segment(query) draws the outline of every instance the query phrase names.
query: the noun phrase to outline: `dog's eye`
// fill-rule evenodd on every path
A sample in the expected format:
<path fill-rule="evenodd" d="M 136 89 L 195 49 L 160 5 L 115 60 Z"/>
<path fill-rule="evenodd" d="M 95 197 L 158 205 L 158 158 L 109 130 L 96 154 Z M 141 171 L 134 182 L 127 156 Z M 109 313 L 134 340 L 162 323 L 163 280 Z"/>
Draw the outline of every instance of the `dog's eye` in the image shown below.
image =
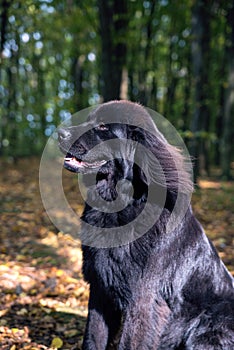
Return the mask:
<path fill-rule="evenodd" d="M 98 130 L 103 130 L 101 131 L 105 130 L 108 130 L 108 128 L 106 124 L 102 123 L 100 123 L 97 127 Z"/>

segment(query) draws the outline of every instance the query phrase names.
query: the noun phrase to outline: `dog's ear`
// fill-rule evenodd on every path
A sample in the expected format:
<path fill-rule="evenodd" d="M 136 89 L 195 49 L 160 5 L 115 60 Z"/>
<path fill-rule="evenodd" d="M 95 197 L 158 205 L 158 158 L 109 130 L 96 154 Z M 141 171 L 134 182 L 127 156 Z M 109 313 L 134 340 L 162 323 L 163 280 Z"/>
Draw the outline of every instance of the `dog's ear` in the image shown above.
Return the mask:
<path fill-rule="evenodd" d="M 136 141 L 135 162 L 140 169 L 139 173 L 143 181 L 148 185 L 153 183 L 166 188 L 176 193 L 181 190 L 185 193 L 191 193 L 193 188 L 193 184 L 189 170 L 190 166 L 190 160 L 186 160 L 181 151 L 177 148 L 169 144 L 162 134 L 156 129 L 152 129 L 152 132 L 139 127 L 134 127 L 131 131 L 131 139 Z"/>
<path fill-rule="evenodd" d="M 149 178 L 149 174 L 148 170 L 146 153 L 144 148 L 145 142 L 145 131 L 141 127 L 133 126 L 129 126 L 129 131 L 128 138 L 135 142 L 134 157 L 134 178 L 137 179 L 147 186 L 150 184 Z"/>
<path fill-rule="evenodd" d="M 134 129 L 132 134 L 133 140 L 136 141 L 136 146 L 134 158 L 135 164 L 137 164 L 138 170 L 140 176 L 142 181 L 148 186 L 152 184 L 156 184 L 166 188 L 166 181 L 164 172 L 160 163 L 160 160 L 158 156 L 158 152 L 160 152 L 161 145 L 158 140 L 154 135 L 140 127 Z"/>

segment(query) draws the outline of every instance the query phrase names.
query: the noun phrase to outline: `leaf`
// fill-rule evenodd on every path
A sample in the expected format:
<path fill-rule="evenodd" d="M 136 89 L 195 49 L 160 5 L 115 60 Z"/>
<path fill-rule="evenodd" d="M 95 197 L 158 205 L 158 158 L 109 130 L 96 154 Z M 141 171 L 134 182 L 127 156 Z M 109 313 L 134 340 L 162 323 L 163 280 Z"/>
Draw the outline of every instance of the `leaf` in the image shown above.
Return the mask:
<path fill-rule="evenodd" d="M 64 275 L 64 271 L 60 269 L 56 271 L 56 275 L 59 277 L 62 277 L 60 276 Z"/>
<path fill-rule="evenodd" d="M 11 330 L 13 334 L 15 334 L 19 332 L 19 329 L 17 328 L 12 328 Z"/>
<path fill-rule="evenodd" d="M 77 329 L 71 329 L 66 331 L 65 330 L 64 335 L 69 338 L 70 338 L 75 336 L 80 333 L 79 332 Z"/>
<path fill-rule="evenodd" d="M 23 316 L 28 314 L 28 310 L 25 308 L 23 308 L 16 312 L 18 314 L 16 315 L 20 315 Z"/>
<path fill-rule="evenodd" d="M 61 348 L 63 346 L 63 342 L 61 338 L 57 337 L 56 337 L 52 340 L 51 347 L 54 348 L 58 349 Z"/>

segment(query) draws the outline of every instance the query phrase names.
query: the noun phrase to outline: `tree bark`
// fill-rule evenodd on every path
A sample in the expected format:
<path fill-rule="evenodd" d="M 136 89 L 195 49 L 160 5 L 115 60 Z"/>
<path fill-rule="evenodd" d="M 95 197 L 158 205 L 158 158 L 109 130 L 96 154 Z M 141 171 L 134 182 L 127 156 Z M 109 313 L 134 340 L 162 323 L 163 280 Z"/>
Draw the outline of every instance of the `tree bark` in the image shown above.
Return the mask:
<path fill-rule="evenodd" d="M 194 135 L 193 141 L 190 147 L 190 150 L 195 160 L 194 176 L 195 180 L 200 173 L 202 168 L 202 163 L 201 160 L 205 160 L 204 157 L 207 153 L 205 149 L 205 143 L 201 135 L 203 131 L 209 131 L 209 108 L 207 103 L 209 95 L 209 77 L 208 70 L 210 58 L 209 50 L 210 42 L 210 27 L 211 5 L 211 1 L 200 0 L 195 2 L 192 11 L 192 62 L 193 74 L 194 96 L 194 103 L 195 107 L 193 112 L 193 116 L 191 126 L 191 130 Z M 203 167 L 205 167 L 204 163 Z"/>
<path fill-rule="evenodd" d="M 231 160 L 232 138 L 234 126 L 232 121 L 232 117 L 234 114 L 234 2 L 233 0 L 227 15 L 227 23 L 230 29 L 229 36 L 227 39 L 228 44 L 227 49 L 227 63 L 228 67 L 227 76 L 228 85 L 226 91 L 224 105 L 223 130 L 221 142 L 221 160 L 222 174 L 225 179 L 231 179 L 231 168 L 230 166 Z"/>
<path fill-rule="evenodd" d="M 100 21 L 101 47 L 101 53 L 102 85 L 102 93 L 104 101 L 107 101 L 115 99 L 120 99 L 120 94 L 123 68 L 125 67 L 127 51 L 126 44 L 126 36 L 128 20 L 127 19 L 127 0 L 98 0 L 99 15 Z"/>
<path fill-rule="evenodd" d="M 3 58 L 3 52 L 6 40 L 7 29 L 8 17 L 8 11 L 11 4 L 11 0 L 3 0 L 0 6 L 0 83 L 2 79 L 2 67 L 1 69 Z M 1 140 L 4 140 L 7 136 L 7 130 L 6 132 L 7 124 L 7 116 L 5 111 L 0 119 L 0 127 L 1 131 L 0 136 Z M 9 101 L 5 102 L 1 96 L 0 100 L 0 104 L 3 106 L 4 104 L 8 106 L 9 102 Z M 2 147 L 0 147 L 0 156 L 3 155 L 4 151 L 7 151 Z M 9 79 L 9 75 L 8 73 L 8 77 Z"/>
<path fill-rule="evenodd" d="M 2 53 L 4 49 L 4 45 L 6 40 L 7 27 L 8 19 L 8 11 L 12 1 L 10 0 L 2 0 L 2 3 L 0 7 L 1 11 L 0 12 L 0 30 L 1 34 L 0 39 L 0 54 L 2 57 Z"/>

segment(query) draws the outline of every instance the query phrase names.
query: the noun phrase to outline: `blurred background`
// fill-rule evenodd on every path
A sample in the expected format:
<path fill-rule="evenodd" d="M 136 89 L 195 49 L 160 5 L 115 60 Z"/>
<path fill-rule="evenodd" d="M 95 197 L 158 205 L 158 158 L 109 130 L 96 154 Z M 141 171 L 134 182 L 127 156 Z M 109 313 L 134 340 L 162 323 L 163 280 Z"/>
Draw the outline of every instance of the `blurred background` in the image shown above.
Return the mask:
<path fill-rule="evenodd" d="M 14 161 L 22 157 L 40 155 L 48 138 L 60 122 L 79 110 L 95 104 L 114 99 L 128 99 L 139 102 L 157 111 L 169 119 L 183 137 L 195 161 L 195 176 L 213 175 L 227 180 L 232 178 L 234 163 L 234 0 L 200 1 L 189 0 L 175 1 L 161 0 L 153 1 L 127 0 L 0 0 L 0 157 Z"/>

